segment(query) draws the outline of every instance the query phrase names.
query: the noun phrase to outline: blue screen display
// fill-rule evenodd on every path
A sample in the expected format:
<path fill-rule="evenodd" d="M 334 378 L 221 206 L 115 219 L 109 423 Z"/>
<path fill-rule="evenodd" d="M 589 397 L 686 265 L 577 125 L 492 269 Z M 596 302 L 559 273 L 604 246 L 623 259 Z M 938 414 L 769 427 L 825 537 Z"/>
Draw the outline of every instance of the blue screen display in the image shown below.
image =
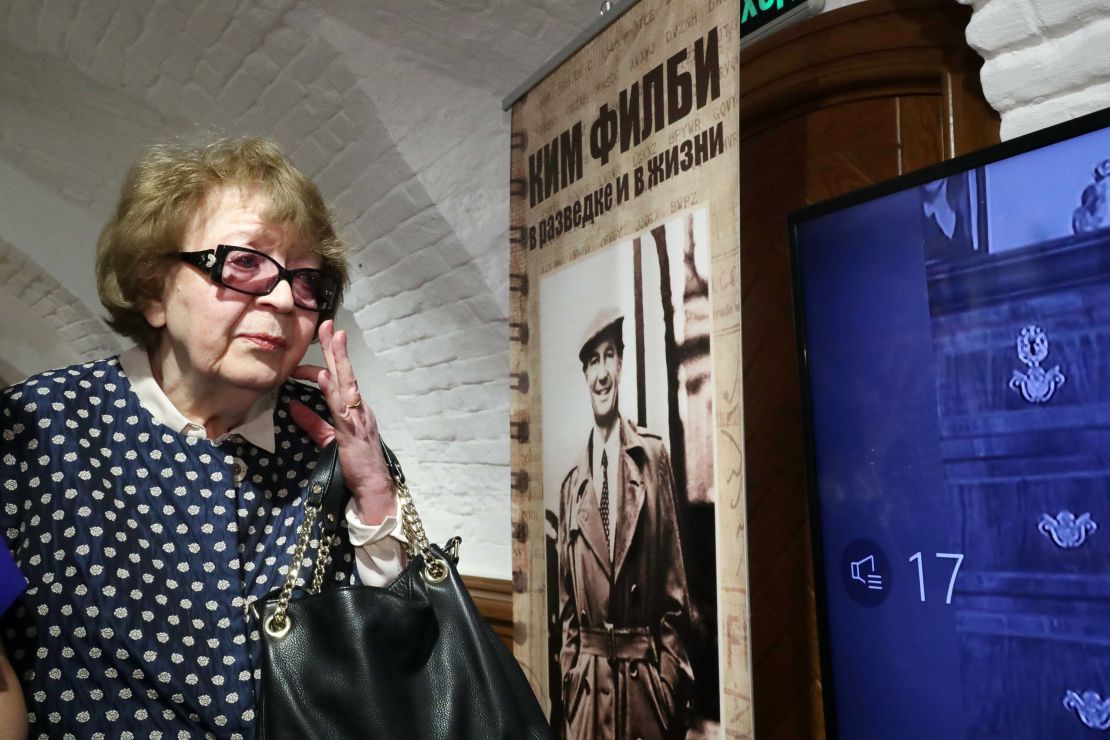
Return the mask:
<path fill-rule="evenodd" d="M 794 234 L 810 417 L 809 428 L 825 605 L 826 648 L 832 671 L 824 680 L 835 701 L 830 727 L 841 739 L 1060 738 L 1106 737 L 1110 727 L 1110 130 L 1097 130 L 998 161 L 978 165 L 848 206 L 796 219 Z"/>

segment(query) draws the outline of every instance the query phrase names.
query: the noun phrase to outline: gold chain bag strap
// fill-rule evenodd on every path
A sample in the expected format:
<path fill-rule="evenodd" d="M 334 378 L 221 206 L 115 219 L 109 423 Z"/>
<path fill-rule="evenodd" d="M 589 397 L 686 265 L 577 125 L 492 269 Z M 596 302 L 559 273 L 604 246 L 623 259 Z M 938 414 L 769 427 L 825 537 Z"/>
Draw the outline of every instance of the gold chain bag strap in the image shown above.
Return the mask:
<path fill-rule="evenodd" d="M 436 584 L 441 582 L 447 577 L 449 569 L 446 561 L 438 557 L 432 552 L 422 523 L 407 485 L 404 474 L 396 457 L 390 448 L 378 437 L 398 497 L 402 525 L 406 540 L 405 548 L 410 558 L 418 553 L 423 556 L 425 566 L 422 572 L 424 577 L 429 583 Z M 453 559 L 457 562 L 457 550 L 461 539 L 457 537 L 450 539 L 448 548 Z"/>
<path fill-rule="evenodd" d="M 317 555 L 313 570 L 312 593 L 321 593 L 326 572 L 331 562 L 333 547 L 338 544 L 336 530 L 348 497 L 342 483 L 342 475 L 338 460 L 338 449 L 334 440 L 326 449 L 308 487 L 309 495 L 305 497 L 305 516 L 299 529 L 292 560 L 280 593 L 276 610 L 262 622 L 267 635 L 276 638 L 284 637 L 289 629 L 288 606 L 298 579 L 300 569 L 311 541 L 314 525 L 318 518 L 322 519 Z M 398 497 L 402 528 L 405 535 L 404 548 L 410 559 L 419 553 L 423 557 L 424 567 L 421 573 L 426 581 L 433 584 L 441 583 L 447 577 L 449 570 L 445 559 L 438 556 L 432 551 L 423 524 L 405 480 L 405 476 L 395 455 L 379 436 L 380 445 Z M 447 549 L 453 560 L 457 563 L 460 538 L 456 537 L 449 541 Z M 325 515 L 320 517 L 321 510 L 325 510 Z"/>
<path fill-rule="evenodd" d="M 551 736 L 544 714 L 518 664 L 475 607 L 456 569 L 459 538 L 454 538 L 443 548 L 430 544 L 395 454 L 382 442 L 382 451 L 396 488 L 408 562 L 396 580 L 385 588 L 337 584 L 327 577 L 333 551 L 347 534 L 338 530 L 349 496 L 343 483 L 335 442 L 324 449 L 306 488 L 304 520 L 299 529 L 292 560 L 282 587 L 254 604 L 251 610 L 262 629 L 262 674 L 257 711 L 259 740 L 314 737 L 343 738 L 415 737 L 439 740 L 474 738 L 542 740 Z M 319 540 L 310 588 L 297 588 L 297 579 L 318 524 Z"/>

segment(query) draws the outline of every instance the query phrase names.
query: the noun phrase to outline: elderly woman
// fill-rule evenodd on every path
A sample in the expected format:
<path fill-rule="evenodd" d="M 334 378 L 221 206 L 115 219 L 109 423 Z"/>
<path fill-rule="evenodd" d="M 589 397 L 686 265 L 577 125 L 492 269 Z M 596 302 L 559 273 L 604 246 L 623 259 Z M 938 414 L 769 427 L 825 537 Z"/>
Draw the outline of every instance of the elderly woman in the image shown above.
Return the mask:
<path fill-rule="evenodd" d="M 335 438 L 351 497 L 346 516 L 350 544 L 336 577 L 379 586 L 401 572 L 402 550 L 393 536 L 397 500 L 379 448 L 375 418 L 360 394 L 342 333 L 332 323 L 348 274 L 344 251 L 318 190 L 271 141 L 246 139 L 195 147 L 160 144 L 143 152 L 125 180 L 119 204 L 98 243 L 96 266 L 100 296 L 114 327 L 139 345 L 120 356 L 36 375 L 0 394 L 2 523 L 8 546 L 28 582 L 27 591 L 5 616 L 0 634 L 26 700 L 33 737 L 252 737 L 261 647 L 248 605 L 282 584 L 303 512 L 301 493 L 320 447 Z M 313 339 L 320 340 L 326 367 L 299 364 Z"/>

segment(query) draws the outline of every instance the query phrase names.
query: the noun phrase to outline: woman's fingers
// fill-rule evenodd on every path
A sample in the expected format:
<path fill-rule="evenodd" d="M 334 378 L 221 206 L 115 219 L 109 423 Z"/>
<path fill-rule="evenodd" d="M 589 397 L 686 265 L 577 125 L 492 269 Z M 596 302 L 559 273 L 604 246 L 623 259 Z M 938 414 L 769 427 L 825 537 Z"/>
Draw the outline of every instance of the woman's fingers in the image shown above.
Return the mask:
<path fill-rule="evenodd" d="M 318 333 L 321 348 L 327 368 L 330 372 L 335 373 L 335 368 L 334 359 L 332 349 L 332 342 L 335 333 L 334 328 L 334 322 L 330 319 L 321 323 Z"/>
<path fill-rule="evenodd" d="M 328 369 L 324 367 L 316 365 L 305 364 L 297 367 L 292 372 L 290 377 L 297 379 L 319 384 L 320 373 L 324 372 Z"/>
<path fill-rule="evenodd" d="M 326 367 L 309 364 L 300 365 L 291 373 L 291 377 L 316 383 L 322 391 L 334 419 L 345 433 L 365 433 L 369 441 L 374 441 L 373 436 L 376 426 L 372 411 L 364 406 L 347 348 L 347 334 L 343 331 L 335 331 L 333 320 L 325 320 L 319 327 L 318 334 Z M 362 409 L 356 414 L 352 413 L 357 409 Z"/>
<path fill-rule="evenodd" d="M 327 368 L 316 365 L 301 365 L 294 369 L 290 377 L 311 382 L 317 384 L 324 396 L 325 401 L 332 412 L 333 417 L 344 415 L 339 412 L 344 409 L 335 402 L 336 395 L 334 384 L 331 380 L 331 373 Z"/>
<path fill-rule="evenodd" d="M 318 333 L 321 347 L 328 373 L 331 379 L 336 377 L 335 359 L 332 346 L 334 335 L 334 322 L 329 319 L 321 324 Z M 334 415 L 345 415 L 345 405 L 339 396 L 339 389 L 332 383 L 321 382 L 320 384 Z M 324 387 L 330 384 L 330 390 Z"/>
<path fill-rule="evenodd" d="M 320 375 L 319 384 L 335 417 L 341 419 L 348 418 L 352 409 L 361 407 L 361 399 L 358 395 L 353 371 L 347 356 L 345 343 L 346 333 L 341 331 L 335 332 L 333 320 L 327 320 L 320 325 L 319 334 L 322 351 L 326 365 L 327 372 Z M 348 389 L 354 384 L 354 393 Z"/>
<path fill-rule="evenodd" d="M 347 347 L 347 335 L 345 331 L 335 333 L 332 344 L 332 353 L 336 372 L 335 377 L 341 394 L 341 398 L 346 404 L 348 408 L 356 408 L 362 405 L 362 399 L 358 389 L 357 381 L 350 360 Z"/>
<path fill-rule="evenodd" d="M 335 429 L 307 405 L 297 400 L 292 400 L 290 404 L 290 414 L 297 425 L 301 427 L 314 443 L 321 448 L 330 443 L 335 437 Z"/>
<path fill-rule="evenodd" d="M 358 390 L 357 380 L 350 361 L 347 346 L 347 333 L 343 331 L 335 331 L 333 322 L 329 320 L 323 323 L 320 328 L 320 340 L 329 376 L 328 398 L 334 414 L 342 418 L 348 417 L 352 410 L 361 408 L 363 400 Z"/>
<path fill-rule="evenodd" d="M 292 418 L 316 444 L 323 447 L 335 439 L 338 443 L 345 481 L 352 492 L 364 521 L 378 522 L 395 510 L 393 484 L 380 451 L 375 417 L 369 406 L 364 404 L 348 352 L 346 332 L 335 331 L 333 321 L 321 322 L 318 332 L 325 366 L 303 364 L 293 371 L 292 377 L 317 383 L 331 412 L 331 425 L 303 403 L 293 401 L 289 410 Z"/>

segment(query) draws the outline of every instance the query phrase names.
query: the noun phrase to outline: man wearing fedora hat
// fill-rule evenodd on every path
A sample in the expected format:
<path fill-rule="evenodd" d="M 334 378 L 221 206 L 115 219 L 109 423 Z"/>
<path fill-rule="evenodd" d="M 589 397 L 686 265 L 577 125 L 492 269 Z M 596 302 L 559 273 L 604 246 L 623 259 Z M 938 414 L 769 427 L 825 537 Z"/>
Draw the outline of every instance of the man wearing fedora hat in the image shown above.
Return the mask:
<path fill-rule="evenodd" d="M 661 438 L 622 418 L 619 405 L 619 386 L 623 348 L 623 315 L 615 307 L 600 310 L 584 331 L 579 352 L 594 419 L 581 457 L 561 484 L 558 538 L 559 610 L 563 636 L 560 663 L 567 739 L 685 738 L 687 699 L 693 678 L 685 644 L 689 623 L 689 604 L 670 458 Z"/>

